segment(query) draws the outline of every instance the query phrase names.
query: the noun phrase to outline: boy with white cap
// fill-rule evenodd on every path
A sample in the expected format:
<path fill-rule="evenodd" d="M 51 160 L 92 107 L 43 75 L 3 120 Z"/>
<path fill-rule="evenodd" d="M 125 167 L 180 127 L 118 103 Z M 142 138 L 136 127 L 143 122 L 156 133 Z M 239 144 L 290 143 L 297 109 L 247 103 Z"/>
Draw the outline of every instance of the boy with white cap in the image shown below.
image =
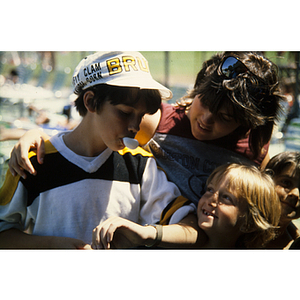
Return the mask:
<path fill-rule="evenodd" d="M 78 97 L 74 104 L 82 117 L 81 123 L 72 131 L 60 133 L 45 143 L 46 154 L 43 165 L 38 164 L 35 152 L 30 154 L 31 160 L 38 173 L 34 176 L 28 173 L 25 179 L 19 176 L 13 177 L 9 170 L 4 184 L 0 191 L 0 248 L 66 248 L 89 249 L 92 238 L 92 230 L 99 224 L 111 216 L 119 216 L 144 225 L 158 223 L 163 208 L 180 195 L 178 188 L 166 179 L 164 172 L 159 170 L 152 155 L 140 148 L 132 150 L 126 147 L 124 138 L 134 138 L 139 129 L 140 122 L 145 113 L 154 114 L 160 106 L 161 99 L 171 99 L 172 92 L 157 82 L 151 77 L 146 59 L 139 52 L 98 52 L 83 59 L 74 71 L 73 82 Z"/>

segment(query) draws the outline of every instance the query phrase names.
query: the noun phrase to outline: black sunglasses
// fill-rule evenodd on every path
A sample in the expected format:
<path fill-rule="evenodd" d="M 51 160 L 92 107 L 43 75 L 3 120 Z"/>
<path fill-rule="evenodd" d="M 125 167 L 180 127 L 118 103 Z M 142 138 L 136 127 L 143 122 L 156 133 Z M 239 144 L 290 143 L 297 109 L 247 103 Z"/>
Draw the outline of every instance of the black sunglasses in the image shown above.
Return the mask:
<path fill-rule="evenodd" d="M 250 87 L 249 90 L 253 95 L 257 97 L 259 93 L 260 94 L 265 95 L 266 93 L 264 86 L 265 85 L 266 85 L 265 81 L 251 72 L 240 60 L 235 57 L 231 56 L 227 56 L 221 61 L 220 65 L 220 69 L 222 73 L 226 78 L 231 79 L 235 78 L 240 74 L 245 73 L 249 73 L 253 75 L 258 81 L 260 83 L 260 87 L 256 88 Z"/>
<path fill-rule="evenodd" d="M 221 63 L 220 69 L 223 75 L 227 77 L 229 79 L 236 78 L 239 74 L 246 73 L 248 72 L 252 74 L 248 69 L 241 61 L 236 58 L 232 56 L 227 56 L 229 57 L 225 57 Z"/>

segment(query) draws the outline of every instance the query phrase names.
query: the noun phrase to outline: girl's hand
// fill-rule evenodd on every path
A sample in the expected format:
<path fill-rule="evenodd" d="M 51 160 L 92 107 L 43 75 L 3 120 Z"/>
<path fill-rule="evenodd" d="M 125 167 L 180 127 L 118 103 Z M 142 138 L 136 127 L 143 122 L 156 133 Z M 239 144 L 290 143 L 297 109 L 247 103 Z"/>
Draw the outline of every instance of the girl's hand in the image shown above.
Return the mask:
<path fill-rule="evenodd" d="M 25 179 L 26 175 L 25 170 L 32 174 L 37 174 L 29 159 L 28 156 L 30 149 L 37 149 L 37 158 L 39 163 L 42 164 L 45 153 L 45 149 L 43 136 L 48 137 L 39 130 L 34 129 L 27 132 L 23 135 L 14 147 L 11 153 L 11 157 L 9 161 L 9 169 L 13 176 L 15 176 L 18 174 Z"/>
<path fill-rule="evenodd" d="M 99 249 L 122 248 L 132 248 L 149 243 L 150 245 L 156 236 L 156 229 L 151 226 L 143 226 L 122 218 L 120 217 L 111 217 L 99 225 L 93 230 L 92 245 L 91 245 L 93 249 Z"/>

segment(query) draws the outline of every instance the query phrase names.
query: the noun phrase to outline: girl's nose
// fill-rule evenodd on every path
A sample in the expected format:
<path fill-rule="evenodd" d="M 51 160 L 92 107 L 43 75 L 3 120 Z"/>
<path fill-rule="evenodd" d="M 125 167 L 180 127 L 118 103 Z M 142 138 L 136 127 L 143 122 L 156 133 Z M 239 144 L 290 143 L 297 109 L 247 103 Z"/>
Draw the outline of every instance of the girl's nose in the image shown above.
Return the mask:
<path fill-rule="evenodd" d="M 211 113 L 207 108 L 205 112 L 202 116 L 202 120 L 204 124 L 212 124 L 214 121 L 214 117 L 212 113 Z"/>
<path fill-rule="evenodd" d="M 216 193 L 213 193 L 209 199 L 209 205 L 215 207 L 217 207 L 218 203 L 218 192 L 214 192 Z"/>

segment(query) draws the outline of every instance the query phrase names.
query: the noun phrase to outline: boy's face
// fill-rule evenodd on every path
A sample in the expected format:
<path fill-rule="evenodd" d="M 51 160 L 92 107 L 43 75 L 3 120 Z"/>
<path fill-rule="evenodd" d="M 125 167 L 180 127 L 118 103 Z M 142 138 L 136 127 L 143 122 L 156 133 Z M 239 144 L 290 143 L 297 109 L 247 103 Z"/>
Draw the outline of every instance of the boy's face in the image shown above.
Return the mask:
<path fill-rule="evenodd" d="M 198 222 L 199 227 L 205 231 L 209 236 L 213 235 L 218 238 L 228 239 L 229 237 L 236 239 L 241 233 L 240 229 L 245 220 L 243 216 L 246 209 L 246 203 L 241 203 L 240 199 L 235 195 L 233 191 L 228 190 L 228 184 L 227 175 L 218 182 L 215 182 L 214 178 L 208 185 L 206 192 L 199 201 L 197 210 Z"/>
<path fill-rule="evenodd" d="M 220 138 L 225 136 L 229 134 L 239 127 L 241 125 L 237 122 L 236 122 L 233 116 L 229 111 L 224 108 L 220 109 L 217 114 L 212 114 L 208 108 L 202 104 L 200 95 L 197 95 L 194 99 L 189 111 L 188 112 L 188 117 L 190 121 L 192 133 L 195 138 L 199 140 L 212 140 Z"/>
<path fill-rule="evenodd" d="M 96 134 L 105 146 L 108 147 L 114 151 L 119 151 L 125 147 L 122 140 L 125 136 L 126 137 L 134 138 L 136 134 L 139 130 L 140 123 L 144 115 L 147 113 L 145 104 L 140 101 L 134 106 L 130 106 L 123 104 L 113 105 L 107 100 L 103 105 L 100 112 L 93 114 L 93 127 Z"/>
<path fill-rule="evenodd" d="M 300 202 L 299 197 L 300 179 L 300 175 L 298 171 L 295 175 L 294 172 L 294 166 L 287 166 L 282 172 L 274 177 L 275 188 L 281 202 L 281 215 L 280 224 L 285 224 L 289 222 L 294 219 L 300 218 Z"/>

